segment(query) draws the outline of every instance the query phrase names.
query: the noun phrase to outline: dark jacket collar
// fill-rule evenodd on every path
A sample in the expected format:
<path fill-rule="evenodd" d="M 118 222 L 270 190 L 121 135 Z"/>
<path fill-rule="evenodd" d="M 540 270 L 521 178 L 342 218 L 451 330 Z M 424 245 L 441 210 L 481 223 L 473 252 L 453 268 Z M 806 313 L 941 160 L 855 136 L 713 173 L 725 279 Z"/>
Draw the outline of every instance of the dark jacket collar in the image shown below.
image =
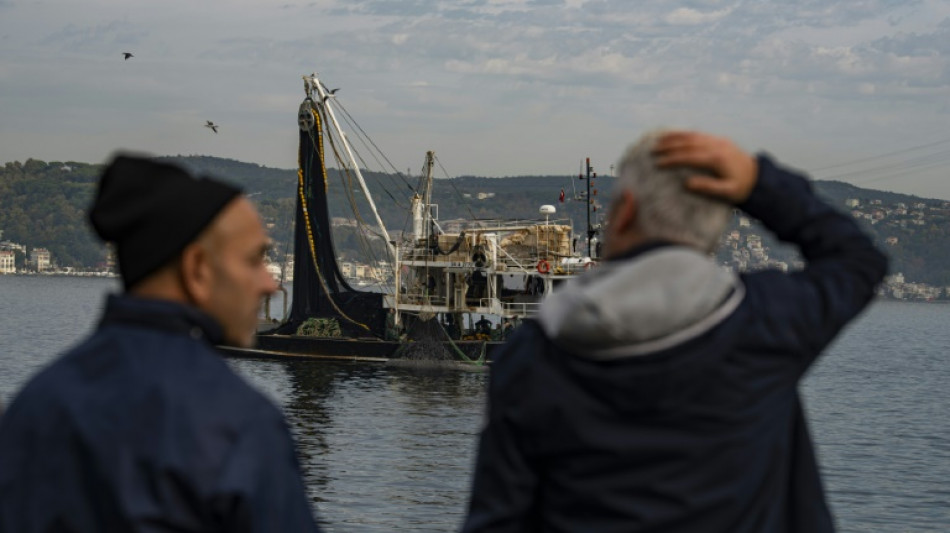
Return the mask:
<path fill-rule="evenodd" d="M 205 339 L 212 344 L 220 344 L 223 340 L 223 329 L 213 318 L 196 308 L 172 301 L 134 297 L 127 294 L 113 294 L 108 296 L 106 308 L 100 323 L 100 327 L 116 324 L 122 324 L 150 328 L 176 334 L 187 335 L 197 339 Z"/>

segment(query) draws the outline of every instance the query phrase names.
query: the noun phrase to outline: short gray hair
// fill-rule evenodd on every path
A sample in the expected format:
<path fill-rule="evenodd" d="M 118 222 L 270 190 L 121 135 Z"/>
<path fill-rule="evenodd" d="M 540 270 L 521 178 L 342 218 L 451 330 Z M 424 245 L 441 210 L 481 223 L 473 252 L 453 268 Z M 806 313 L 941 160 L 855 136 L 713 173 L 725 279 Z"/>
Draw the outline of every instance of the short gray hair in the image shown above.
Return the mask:
<path fill-rule="evenodd" d="M 620 190 L 629 190 L 637 200 L 637 222 L 644 235 L 652 239 L 662 239 L 686 245 L 708 253 L 715 250 L 731 214 L 732 205 L 687 191 L 684 187 L 685 180 L 692 175 L 709 172 L 689 167 L 678 167 L 667 169 L 657 169 L 651 151 L 655 143 L 667 130 L 655 130 L 644 135 L 634 144 L 627 149 L 619 163 L 616 186 Z"/>

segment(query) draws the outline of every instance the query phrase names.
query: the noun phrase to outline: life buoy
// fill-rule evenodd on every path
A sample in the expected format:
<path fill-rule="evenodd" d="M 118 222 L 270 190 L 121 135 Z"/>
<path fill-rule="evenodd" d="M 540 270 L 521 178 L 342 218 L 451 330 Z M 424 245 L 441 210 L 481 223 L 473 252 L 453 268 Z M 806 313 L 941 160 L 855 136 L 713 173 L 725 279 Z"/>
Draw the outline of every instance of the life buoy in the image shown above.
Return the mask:
<path fill-rule="evenodd" d="M 546 274 L 550 272 L 550 265 L 547 260 L 542 259 L 538 262 L 537 267 L 537 271 L 542 274 Z"/>

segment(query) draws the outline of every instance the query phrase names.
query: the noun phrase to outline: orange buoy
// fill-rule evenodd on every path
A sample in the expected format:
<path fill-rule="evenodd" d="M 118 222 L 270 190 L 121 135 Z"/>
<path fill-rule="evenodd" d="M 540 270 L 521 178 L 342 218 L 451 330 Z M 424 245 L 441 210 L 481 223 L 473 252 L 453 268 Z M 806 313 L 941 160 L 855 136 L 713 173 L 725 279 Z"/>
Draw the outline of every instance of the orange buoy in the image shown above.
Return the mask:
<path fill-rule="evenodd" d="M 546 274 L 550 272 L 550 265 L 547 260 L 543 259 L 538 262 L 537 267 L 538 272 L 542 274 Z"/>

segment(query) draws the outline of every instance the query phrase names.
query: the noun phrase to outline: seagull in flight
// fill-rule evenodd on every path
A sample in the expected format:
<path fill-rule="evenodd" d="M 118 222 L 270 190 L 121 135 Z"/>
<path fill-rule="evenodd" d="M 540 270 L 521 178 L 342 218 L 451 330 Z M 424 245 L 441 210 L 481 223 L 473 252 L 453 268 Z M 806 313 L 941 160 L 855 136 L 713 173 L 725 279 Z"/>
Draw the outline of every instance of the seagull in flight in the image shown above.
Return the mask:
<path fill-rule="evenodd" d="M 335 93 L 339 90 L 339 88 L 335 88 L 331 90 L 328 90 L 326 95 L 323 97 L 322 102 L 326 102 L 327 99 L 335 97 Z M 326 90 L 326 87 L 323 88 Z"/>
<path fill-rule="evenodd" d="M 125 60 L 127 60 L 130 58 L 134 57 L 134 55 L 132 53 L 128 52 L 123 52 L 122 55 L 123 55 Z"/>
<path fill-rule="evenodd" d="M 209 120 L 207 121 L 206 122 L 205 127 L 210 128 L 214 133 L 218 133 L 218 128 L 219 126 L 213 123 L 213 122 Z"/>
<path fill-rule="evenodd" d="M 340 89 L 338 88 L 330 89 L 325 85 L 321 82 L 321 84 L 324 90 L 327 94 L 322 98 L 321 102 L 326 102 L 327 99 L 335 97 L 335 93 Z"/>

